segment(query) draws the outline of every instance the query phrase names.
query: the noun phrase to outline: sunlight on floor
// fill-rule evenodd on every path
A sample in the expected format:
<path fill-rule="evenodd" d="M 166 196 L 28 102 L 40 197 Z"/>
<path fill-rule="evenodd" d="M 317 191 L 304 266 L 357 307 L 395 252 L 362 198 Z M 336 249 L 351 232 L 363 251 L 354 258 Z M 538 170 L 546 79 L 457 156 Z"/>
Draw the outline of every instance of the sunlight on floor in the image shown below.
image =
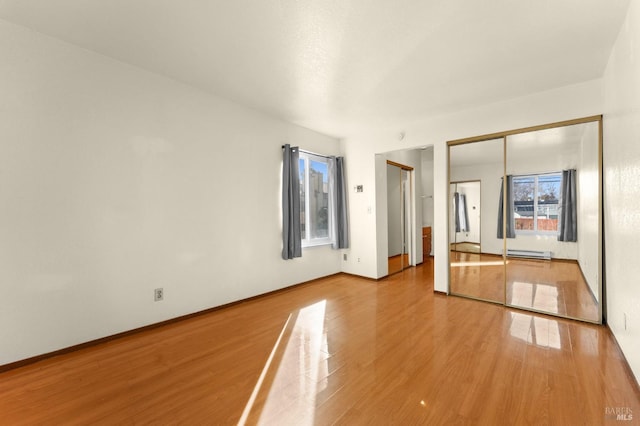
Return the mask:
<path fill-rule="evenodd" d="M 558 288 L 552 285 L 536 283 L 530 283 L 515 281 L 512 285 L 512 294 L 510 303 L 515 306 L 529 307 L 547 312 L 555 313 L 559 313 L 559 297 Z"/>
<path fill-rule="evenodd" d="M 561 349 L 562 347 L 558 322 L 550 319 L 519 313 L 511 313 L 511 319 L 510 334 L 514 337 L 525 341 L 530 344 L 547 348 Z"/>
<path fill-rule="evenodd" d="M 287 321 L 269 357 L 252 395 L 238 424 L 245 425 L 253 409 L 260 413 L 258 424 L 277 424 L 314 425 L 316 396 L 326 385 L 326 380 L 318 381 L 328 375 L 327 350 L 327 336 L 324 328 L 326 299 L 291 314 L 289 319 L 295 318 L 292 326 Z M 267 394 L 266 398 L 259 398 L 260 393 Z M 261 407 L 256 401 L 264 401 Z M 282 345 L 282 341 L 287 343 Z"/>
<path fill-rule="evenodd" d="M 274 346 L 270 354 L 258 380 L 254 388 L 250 398 L 246 405 L 241 417 L 237 425 L 245 425 L 248 416 L 252 409 L 256 399 L 258 392 L 259 392 L 267 372 L 268 371 L 274 356 L 279 346 L 281 340 L 288 325 L 291 318 L 291 313 L 286 321 Z"/>

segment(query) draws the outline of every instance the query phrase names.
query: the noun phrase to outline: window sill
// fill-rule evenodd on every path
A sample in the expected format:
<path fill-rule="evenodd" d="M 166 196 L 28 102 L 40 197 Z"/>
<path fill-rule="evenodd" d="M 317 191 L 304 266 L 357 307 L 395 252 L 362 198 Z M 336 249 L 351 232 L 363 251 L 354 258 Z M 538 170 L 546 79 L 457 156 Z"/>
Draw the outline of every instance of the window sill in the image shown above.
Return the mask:
<path fill-rule="evenodd" d="M 324 240 L 312 241 L 314 242 L 303 243 L 302 246 L 303 249 L 308 248 L 317 247 L 321 246 L 332 245 L 332 241 L 328 239 L 322 239 Z"/>
<path fill-rule="evenodd" d="M 516 231 L 516 236 L 532 236 L 551 237 L 555 237 L 559 236 L 559 232 L 546 232 L 526 231 Z"/>

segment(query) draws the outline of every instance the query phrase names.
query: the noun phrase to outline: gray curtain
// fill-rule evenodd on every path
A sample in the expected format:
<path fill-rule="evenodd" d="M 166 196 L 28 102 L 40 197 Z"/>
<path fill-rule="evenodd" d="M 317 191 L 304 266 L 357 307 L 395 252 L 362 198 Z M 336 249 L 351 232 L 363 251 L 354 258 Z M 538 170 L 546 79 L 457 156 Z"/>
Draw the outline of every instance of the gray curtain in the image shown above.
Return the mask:
<path fill-rule="evenodd" d="M 467 207 L 466 202 L 466 196 L 455 191 L 454 196 L 455 222 L 455 232 L 469 232 L 469 224 Z"/>
<path fill-rule="evenodd" d="M 336 248 L 349 248 L 349 236 L 348 215 L 346 182 L 344 168 L 344 157 L 337 157 L 336 160 L 336 213 L 337 217 L 336 226 Z"/>
<path fill-rule="evenodd" d="M 577 216 L 576 205 L 577 201 L 576 194 L 576 170 L 563 170 L 562 175 L 560 211 L 560 232 L 558 237 L 558 241 L 577 242 Z"/>
<path fill-rule="evenodd" d="M 301 245 L 300 200 L 299 151 L 298 147 L 291 147 L 287 143 L 283 148 L 282 200 L 283 232 L 283 244 L 282 257 L 286 260 L 302 256 Z"/>
<path fill-rule="evenodd" d="M 329 179 L 330 209 L 333 226 L 331 226 L 332 233 L 331 237 L 333 249 L 349 248 L 349 237 L 347 205 L 347 194 L 344 167 L 344 157 L 329 157 Z"/>
<path fill-rule="evenodd" d="M 506 225 L 506 238 L 515 238 L 515 224 L 514 211 L 513 188 L 513 175 L 507 175 L 507 195 L 506 200 L 507 204 Z M 504 185 L 501 184 L 500 189 L 497 226 L 497 238 L 502 239 L 503 237 L 503 220 L 504 216 L 503 207 L 503 196 Z"/>

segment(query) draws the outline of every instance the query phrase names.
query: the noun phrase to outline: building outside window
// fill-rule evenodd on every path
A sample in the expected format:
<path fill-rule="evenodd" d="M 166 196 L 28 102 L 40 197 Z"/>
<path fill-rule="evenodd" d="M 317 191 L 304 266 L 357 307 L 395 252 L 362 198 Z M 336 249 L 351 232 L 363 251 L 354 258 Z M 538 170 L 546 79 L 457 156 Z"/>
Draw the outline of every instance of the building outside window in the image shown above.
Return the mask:
<path fill-rule="evenodd" d="M 300 186 L 300 197 L 301 215 L 300 219 L 301 227 L 302 247 L 325 244 L 330 244 L 329 198 L 328 189 L 328 163 L 327 158 L 306 153 L 301 152 L 299 160 Z"/>

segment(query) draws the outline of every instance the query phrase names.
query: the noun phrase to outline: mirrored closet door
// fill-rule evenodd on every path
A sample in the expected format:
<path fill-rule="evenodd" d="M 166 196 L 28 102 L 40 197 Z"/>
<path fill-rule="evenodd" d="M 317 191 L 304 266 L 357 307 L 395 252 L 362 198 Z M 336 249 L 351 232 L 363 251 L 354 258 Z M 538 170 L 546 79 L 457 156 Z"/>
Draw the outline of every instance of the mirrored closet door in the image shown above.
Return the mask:
<path fill-rule="evenodd" d="M 506 209 L 514 214 L 508 216 L 506 245 L 507 267 L 506 292 L 508 305 L 566 317 L 599 322 L 599 306 L 600 204 L 600 163 L 599 122 L 588 122 L 510 135 L 506 139 L 506 173 L 509 204 Z"/>
<path fill-rule="evenodd" d="M 452 294 L 500 303 L 518 308 L 596 323 L 602 322 L 602 216 L 601 178 L 602 174 L 602 116 L 598 116 L 462 140 L 449 142 L 450 203 L 449 207 L 450 275 L 450 290 Z M 466 244 L 460 244 L 470 232 L 473 220 L 467 218 L 470 204 L 466 186 L 471 181 L 480 182 L 480 231 L 479 253 L 468 253 Z"/>
<path fill-rule="evenodd" d="M 498 191 L 504 171 L 503 151 L 504 151 L 503 138 L 449 146 L 449 220 L 450 264 L 450 293 L 492 302 L 505 303 L 504 283 L 505 277 L 504 263 L 502 254 L 503 244 L 496 236 L 495 231 L 498 200 Z"/>

